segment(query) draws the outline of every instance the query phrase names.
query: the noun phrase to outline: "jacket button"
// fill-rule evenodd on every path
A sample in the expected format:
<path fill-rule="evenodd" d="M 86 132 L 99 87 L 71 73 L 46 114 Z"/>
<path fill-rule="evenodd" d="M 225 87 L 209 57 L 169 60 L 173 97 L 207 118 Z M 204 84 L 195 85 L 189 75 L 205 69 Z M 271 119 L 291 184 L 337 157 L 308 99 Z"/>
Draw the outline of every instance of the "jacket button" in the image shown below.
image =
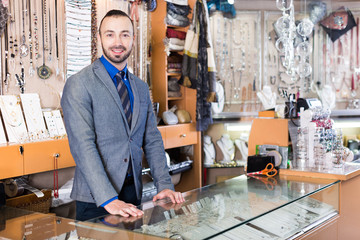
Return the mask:
<path fill-rule="evenodd" d="M 124 162 L 127 162 L 129 160 L 126 158 L 125 157 Z"/>

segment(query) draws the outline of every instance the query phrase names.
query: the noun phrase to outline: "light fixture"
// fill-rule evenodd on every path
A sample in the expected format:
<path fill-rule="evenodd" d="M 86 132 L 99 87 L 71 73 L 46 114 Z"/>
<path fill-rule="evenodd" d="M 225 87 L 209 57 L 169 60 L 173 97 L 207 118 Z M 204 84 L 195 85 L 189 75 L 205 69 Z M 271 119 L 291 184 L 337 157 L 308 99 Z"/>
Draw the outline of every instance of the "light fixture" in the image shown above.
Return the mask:
<path fill-rule="evenodd" d="M 290 76 L 292 83 L 296 82 L 299 76 L 302 79 L 310 76 L 312 72 L 312 68 L 308 61 L 308 58 L 312 51 L 312 48 L 307 39 L 312 32 L 314 25 L 308 18 L 303 19 L 296 27 L 293 0 L 276 0 L 276 5 L 278 9 L 282 11 L 282 16 L 276 22 L 274 27 L 279 37 L 275 44 L 276 49 L 285 56 L 281 60 L 282 65 L 286 70 L 286 74 Z"/>

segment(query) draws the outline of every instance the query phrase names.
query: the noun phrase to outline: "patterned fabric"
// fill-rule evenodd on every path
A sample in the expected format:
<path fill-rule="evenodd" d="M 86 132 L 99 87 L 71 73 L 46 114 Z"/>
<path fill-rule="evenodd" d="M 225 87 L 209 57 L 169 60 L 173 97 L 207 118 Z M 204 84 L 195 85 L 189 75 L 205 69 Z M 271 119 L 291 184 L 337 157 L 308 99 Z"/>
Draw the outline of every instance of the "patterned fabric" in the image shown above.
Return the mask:
<path fill-rule="evenodd" d="M 196 12 L 200 27 L 199 38 L 198 59 L 197 57 L 198 62 L 197 66 L 198 68 L 197 85 L 196 83 L 197 97 L 196 111 L 197 129 L 199 131 L 206 131 L 209 125 L 212 124 L 211 103 L 207 101 L 207 96 L 210 91 L 208 71 L 208 58 L 207 47 L 208 49 L 207 40 L 207 34 L 209 34 L 206 27 L 209 22 L 206 18 L 205 11 L 203 4 L 199 0 L 196 3 L 197 12 Z"/>
<path fill-rule="evenodd" d="M 130 104 L 130 100 L 127 88 L 123 81 L 125 72 L 121 71 L 116 75 L 117 83 L 118 81 L 117 90 L 118 92 L 123 106 L 124 112 L 128 123 L 130 128 L 131 124 L 132 114 Z"/>
<path fill-rule="evenodd" d="M 168 28 L 167 28 L 166 32 L 166 36 L 169 38 L 177 38 L 183 40 L 185 40 L 186 36 L 186 32 L 178 31 L 174 29 Z"/>
<path fill-rule="evenodd" d="M 198 131 L 205 131 L 212 122 L 211 109 L 211 102 L 217 101 L 215 92 L 216 92 L 215 64 L 211 38 L 209 24 L 210 23 L 207 8 L 206 1 L 197 0 L 194 9 L 193 19 L 186 36 L 182 68 L 182 75 L 179 82 L 186 87 L 189 87 L 197 90 L 196 114 L 197 128 Z"/>
<path fill-rule="evenodd" d="M 9 16 L 7 8 L 3 6 L 2 1 L 0 0 L 0 36 L 2 35 L 6 26 L 7 22 Z"/>

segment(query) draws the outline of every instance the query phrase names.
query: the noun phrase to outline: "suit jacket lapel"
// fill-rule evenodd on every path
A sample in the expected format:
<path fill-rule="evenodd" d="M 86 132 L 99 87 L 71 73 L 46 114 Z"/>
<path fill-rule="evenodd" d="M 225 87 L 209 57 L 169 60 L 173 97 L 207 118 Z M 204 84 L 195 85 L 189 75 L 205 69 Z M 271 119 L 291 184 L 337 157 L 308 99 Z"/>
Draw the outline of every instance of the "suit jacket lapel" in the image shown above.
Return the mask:
<path fill-rule="evenodd" d="M 116 104 L 120 111 L 125 123 L 127 122 L 125 114 L 123 110 L 122 104 L 119 95 L 115 86 L 107 71 L 104 66 L 98 58 L 94 63 L 93 66 L 93 70 L 95 74 L 106 87 L 112 96 Z M 130 130 L 128 124 L 124 124 L 129 134 Z"/>
<path fill-rule="evenodd" d="M 139 116 L 140 102 L 140 96 L 139 96 L 137 88 L 135 83 L 135 79 L 134 79 L 132 74 L 130 73 L 128 73 L 129 80 L 134 97 L 134 101 L 132 118 L 131 125 L 131 130 L 132 132 L 135 127 Z"/>

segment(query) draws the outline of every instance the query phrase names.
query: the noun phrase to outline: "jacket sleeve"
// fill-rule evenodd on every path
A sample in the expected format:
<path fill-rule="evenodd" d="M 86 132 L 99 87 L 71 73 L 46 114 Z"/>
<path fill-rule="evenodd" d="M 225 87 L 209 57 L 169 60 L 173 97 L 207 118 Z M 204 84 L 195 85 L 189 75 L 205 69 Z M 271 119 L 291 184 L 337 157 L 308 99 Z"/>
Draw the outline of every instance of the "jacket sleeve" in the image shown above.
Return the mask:
<path fill-rule="evenodd" d="M 111 183 L 107 175 L 96 145 L 96 137 L 93 117 L 91 96 L 87 88 L 78 74 L 78 77 L 73 76 L 68 79 L 65 85 L 61 102 L 64 117 L 65 125 L 67 133 L 71 152 L 76 164 L 76 166 L 85 179 L 88 186 L 95 201 L 98 206 L 110 199 L 118 195 Z"/>
<path fill-rule="evenodd" d="M 158 192 L 159 192 L 165 189 L 169 189 L 174 190 L 174 187 L 171 181 L 171 178 L 169 174 L 169 170 L 167 166 L 164 147 L 161 135 L 157 127 L 156 121 L 152 105 L 149 94 L 149 90 L 147 92 L 146 98 L 148 103 L 147 114 L 147 120 L 145 129 L 143 149 L 148 163 L 150 167 L 151 173 L 154 179 L 154 182 Z"/>

